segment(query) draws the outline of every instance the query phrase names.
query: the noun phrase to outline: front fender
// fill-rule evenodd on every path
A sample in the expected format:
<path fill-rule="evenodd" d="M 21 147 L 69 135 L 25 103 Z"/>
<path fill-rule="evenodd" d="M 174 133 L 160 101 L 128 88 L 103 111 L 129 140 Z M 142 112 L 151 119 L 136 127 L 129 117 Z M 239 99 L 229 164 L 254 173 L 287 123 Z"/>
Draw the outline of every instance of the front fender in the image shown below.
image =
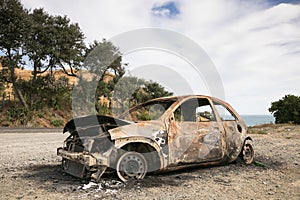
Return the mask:
<path fill-rule="evenodd" d="M 163 154 L 161 148 L 157 142 L 149 138 L 140 136 L 136 136 L 138 137 L 120 138 L 116 140 L 115 141 L 115 147 L 120 150 L 123 147 L 130 144 L 139 143 L 143 143 L 146 145 L 148 145 L 155 149 L 155 150 L 158 154 L 160 162 L 160 169 L 161 169 L 167 166 L 167 155 Z"/>

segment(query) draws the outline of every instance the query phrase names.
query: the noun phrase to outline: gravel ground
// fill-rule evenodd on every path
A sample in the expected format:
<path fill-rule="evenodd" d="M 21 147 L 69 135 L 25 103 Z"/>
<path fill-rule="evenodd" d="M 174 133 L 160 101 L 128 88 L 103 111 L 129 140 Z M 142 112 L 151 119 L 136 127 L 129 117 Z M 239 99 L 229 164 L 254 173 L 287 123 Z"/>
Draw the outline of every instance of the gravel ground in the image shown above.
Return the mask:
<path fill-rule="evenodd" d="M 250 133 L 254 140 L 255 150 L 255 163 L 247 166 L 239 162 L 223 166 L 201 167 L 166 173 L 148 175 L 143 180 L 122 184 L 114 174 L 106 174 L 100 183 L 96 184 L 75 178 L 63 173 L 60 168 L 60 158 L 56 156 L 56 148 L 62 145 L 63 141 L 67 135 L 45 129 L 41 131 L 0 131 L 0 199 L 224 199 L 300 199 L 300 126 L 284 125 L 274 125 L 251 128 Z"/>

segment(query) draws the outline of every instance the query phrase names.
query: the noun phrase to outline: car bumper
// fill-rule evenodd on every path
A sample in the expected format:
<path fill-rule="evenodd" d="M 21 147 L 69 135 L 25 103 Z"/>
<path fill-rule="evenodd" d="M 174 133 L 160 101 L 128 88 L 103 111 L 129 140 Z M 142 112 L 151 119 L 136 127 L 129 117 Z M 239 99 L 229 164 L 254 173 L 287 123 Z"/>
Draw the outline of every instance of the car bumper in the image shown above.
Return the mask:
<path fill-rule="evenodd" d="M 108 159 L 104 157 L 100 154 L 99 153 L 95 153 L 91 154 L 87 152 L 71 152 L 66 150 L 62 148 L 58 148 L 57 151 L 57 155 L 62 157 L 63 159 L 62 165 L 63 169 L 63 171 L 67 173 L 76 177 L 83 178 L 88 178 L 90 177 L 96 180 L 99 180 L 102 175 L 105 171 L 108 166 Z M 92 173 L 87 173 L 88 171 Z M 91 174 L 88 176 L 86 175 Z"/>
<path fill-rule="evenodd" d="M 100 166 L 107 166 L 107 158 L 104 157 L 97 153 L 93 154 L 86 152 L 71 152 L 66 150 L 62 148 L 58 148 L 57 151 L 57 155 L 60 156 L 65 159 L 77 162 L 84 165 L 89 167 Z"/>

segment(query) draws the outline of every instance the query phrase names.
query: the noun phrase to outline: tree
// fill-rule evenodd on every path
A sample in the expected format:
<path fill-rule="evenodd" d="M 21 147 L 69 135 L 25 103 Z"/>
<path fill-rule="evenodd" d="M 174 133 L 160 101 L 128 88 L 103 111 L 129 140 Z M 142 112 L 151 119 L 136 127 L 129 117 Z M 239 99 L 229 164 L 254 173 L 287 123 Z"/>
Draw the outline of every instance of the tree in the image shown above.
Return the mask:
<path fill-rule="evenodd" d="M 120 114 L 129 108 L 138 104 L 142 103 L 151 99 L 173 95 L 174 94 L 168 91 L 162 86 L 159 83 L 145 80 L 137 77 L 127 76 L 123 76 L 116 85 L 113 91 L 113 98 L 111 99 L 112 105 L 114 108 L 114 114 Z"/>
<path fill-rule="evenodd" d="M 18 68 L 25 64 L 25 61 L 30 62 L 26 64 L 33 67 L 33 74 L 31 91 L 30 104 L 32 107 L 36 89 L 35 85 L 38 74 L 45 73 L 48 69 L 51 73 L 55 69 L 62 69 L 67 75 L 76 76 L 76 72 L 82 65 L 86 48 L 84 41 L 84 35 L 77 23 L 71 23 L 69 19 L 65 16 L 52 16 L 48 14 L 42 9 L 36 9 L 31 13 L 24 9 L 19 0 L 0 0 L 0 50 L 4 57 L 2 60 L 2 73 L 0 78 L 8 83 L 12 83 L 14 91 L 20 101 L 26 109 L 29 109 L 28 103 L 24 97 L 17 83 L 17 79 L 14 68 Z"/>
<path fill-rule="evenodd" d="M 136 94 L 139 89 L 145 84 L 145 81 L 136 77 L 128 76 L 123 76 L 123 77 L 119 79 L 118 83 L 116 83 L 114 88 L 113 89 L 113 95 L 111 99 L 110 98 L 111 103 L 111 107 L 114 109 L 113 113 L 114 115 L 118 115 L 122 113 L 126 110 L 131 107 L 137 103 L 134 99 L 137 95 Z"/>
<path fill-rule="evenodd" d="M 275 118 L 275 123 L 289 123 L 300 124 L 300 96 L 290 95 L 285 95 L 283 98 L 277 101 L 271 103 L 271 107 L 269 108 L 269 112 L 271 112 Z"/>
<path fill-rule="evenodd" d="M 24 47 L 25 43 L 28 38 L 28 27 L 29 23 L 28 16 L 28 11 L 25 9 L 23 7 L 19 0 L 0 0 L 0 50 L 4 57 L 1 62 L 3 67 L 2 68 L 1 79 L 13 85 L 13 89 L 17 96 L 20 102 L 28 109 L 28 105 L 24 99 L 22 94 L 16 83 L 17 78 L 15 74 L 15 68 L 22 66 L 23 62 L 24 51 Z"/>
<path fill-rule="evenodd" d="M 133 96 L 137 103 L 141 103 L 147 101 L 151 99 L 162 97 L 169 96 L 173 95 L 173 93 L 166 90 L 165 89 L 164 87 L 159 84 L 160 83 L 149 81 L 151 82 L 145 82 L 145 84 L 140 87 L 133 95 Z"/>
<path fill-rule="evenodd" d="M 117 47 L 113 45 L 113 43 L 104 39 L 103 38 L 102 42 L 96 41 L 93 42 L 93 44 L 90 44 L 86 51 L 84 67 L 90 72 L 98 76 L 99 80 L 102 81 L 107 74 L 108 73 L 112 73 L 114 78 L 118 79 L 119 78 L 123 76 L 125 72 L 124 67 L 122 64 L 122 57 L 121 53 Z"/>
<path fill-rule="evenodd" d="M 73 93 L 73 111 L 75 115 L 89 114 L 93 114 L 95 111 L 95 107 L 98 108 L 97 102 L 99 97 L 104 96 L 107 98 L 111 97 L 114 86 L 123 75 L 125 73 L 121 54 L 118 48 L 113 45 L 110 41 L 103 39 L 102 42 L 96 41 L 87 48 L 85 58 L 82 69 L 77 77 L 77 83 L 74 88 Z"/>
<path fill-rule="evenodd" d="M 68 76 L 76 76 L 76 72 L 81 66 L 84 59 L 84 53 L 86 49 L 84 42 L 84 36 L 78 25 L 71 23 L 69 19 L 65 16 L 64 17 L 58 16 L 51 16 L 42 9 L 34 9 L 33 12 L 29 14 L 30 24 L 30 28 L 29 37 L 25 44 L 26 53 L 33 66 L 32 90 L 30 98 L 30 105 L 32 106 L 36 96 L 37 96 L 35 91 L 38 86 L 34 87 L 37 83 L 37 76 L 47 71 L 51 74 L 53 73 L 53 69 L 58 68 L 63 70 Z"/>

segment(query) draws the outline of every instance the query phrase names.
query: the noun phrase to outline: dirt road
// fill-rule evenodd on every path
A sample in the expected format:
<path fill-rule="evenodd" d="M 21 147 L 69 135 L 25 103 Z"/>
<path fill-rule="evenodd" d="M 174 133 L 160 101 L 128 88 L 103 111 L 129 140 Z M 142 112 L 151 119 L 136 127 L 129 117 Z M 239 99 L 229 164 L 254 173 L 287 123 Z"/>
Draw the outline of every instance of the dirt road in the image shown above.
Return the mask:
<path fill-rule="evenodd" d="M 0 133 L 0 199 L 224 199 L 300 199 L 300 126 L 274 126 L 268 127 L 262 127 L 251 129 L 255 147 L 255 164 L 247 166 L 239 162 L 224 166 L 202 167 L 160 174 L 146 176 L 144 180 L 132 182 L 125 184 L 121 183 L 115 175 L 106 175 L 98 185 L 74 178 L 61 172 L 60 165 L 60 158 L 56 156 L 56 148 L 60 146 L 67 135 L 57 132 L 50 132 L 46 130 L 42 132 L 4 132 Z"/>

